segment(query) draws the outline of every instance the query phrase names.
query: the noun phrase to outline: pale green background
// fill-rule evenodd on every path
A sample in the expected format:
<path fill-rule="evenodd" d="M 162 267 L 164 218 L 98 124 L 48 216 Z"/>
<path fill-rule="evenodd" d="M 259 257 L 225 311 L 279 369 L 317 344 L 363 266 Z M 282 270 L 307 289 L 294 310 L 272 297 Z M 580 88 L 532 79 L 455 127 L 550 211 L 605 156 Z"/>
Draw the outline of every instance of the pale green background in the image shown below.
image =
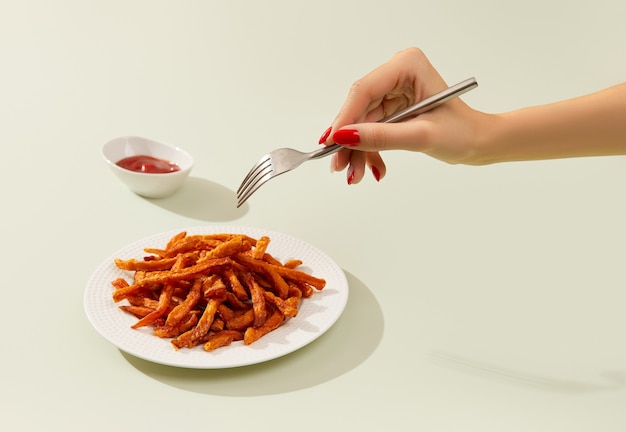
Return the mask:
<path fill-rule="evenodd" d="M 16 1 L 1 0 L 0 7 L 0 136 L 2 140 L 2 217 L 0 227 L 2 270 L 2 355 L 0 359 L 0 424 L 4 431 L 44 431 L 73 426 L 92 431 L 152 430 L 293 431 L 376 430 L 515 432 L 542 431 L 626 431 L 626 161 L 623 157 L 506 164 L 484 167 L 450 166 L 418 154 L 387 153 L 388 176 L 378 184 L 369 175 L 360 185 L 347 187 L 344 173 L 329 175 L 327 160 L 311 162 L 263 187 L 242 209 L 235 209 L 234 191 L 247 170 L 262 154 L 282 145 L 311 150 L 339 109 L 351 83 L 404 47 L 421 46 L 450 85 L 474 75 L 481 84 L 463 99 L 480 110 L 497 112 L 574 97 L 625 81 L 626 2 L 613 0 L 585 2 L 533 0 L 343 1 Z M 194 371 L 153 365 L 122 353 L 93 330 L 83 311 L 82 291 L 93 270 L 114 251 L 132 241 L 166 230 L 211 223 L 253 226 L 284 232 L 309 242 L 328 253 L 347 273 L 351 291 L 348 307 L 336 326 L 310 346 L 274 362 L 234 370 Z M 180 146 L 195 155 L 196 165 L 184 188 L 172 198 L 150 201 L 132 194 L 111 174 L 100 156 L 100 146 L 111 138 L 132 133 Z"/>

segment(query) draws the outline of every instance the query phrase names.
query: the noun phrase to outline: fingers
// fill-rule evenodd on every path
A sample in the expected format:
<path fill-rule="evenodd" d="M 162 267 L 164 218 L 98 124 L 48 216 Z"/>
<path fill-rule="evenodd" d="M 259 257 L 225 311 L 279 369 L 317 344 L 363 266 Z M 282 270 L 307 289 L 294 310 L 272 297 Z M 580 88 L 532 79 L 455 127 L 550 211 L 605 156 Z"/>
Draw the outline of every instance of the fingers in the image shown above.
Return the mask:
<path fill-rule="evenodd" d="M 366 155 L 364 152 L 351 152 L 350 163 L 347 170 L 346 175 L 347 185 L 357 184 L 363 179 L 365 171 Z"/>
<path fill-rule="evenodd" d="M 384 178 L 386 174 L 386 166 L 381 156 L 378 152 L 367 152 L 366 155 L 366 162 L 374 178 L 378 182 Z"/>
<path fill-rule="evenodd" d="M 364 123 L 356 125 L 349 125 L 339 130 L 333 134 L 332 139 L 335 143 L 342 145 L 344 149 L 334 154 L 331 161 L 331 172 L 341 171 L 347 168 L 346 177 L 348 185 L 357 184 L 362 180 L 368 168 L 376 181 L 382 180 L 386 174 L 386 166 L 379 152 L 384 150 L 401 149 L 416 151 L 423 151 L 427 142 L 428 130 L 426 126 L 421 127 L 415 120 L 403 123 L 394 124 L 374 123 Z"/>
<path fill-rule="evenodd" d="M 331 172 L 341 171 L 347 168 L 346 175 L 346 180 L 348 185 L 357 184 L 362 180 L 369 171 L 373 177 L 377 182 L 383 179 L 386 174 L 386 166 L 381 156 L 378 152 L 369 152 L 353 151 L 346 149 L 332 155 L 331 164 Z"/>
<path fill-rule="evenodd" d="M 355 184 L 361 181 L 368 170 L 377 181 L 385 177 L 386 167 L 378 151 L 390 149 L 401 149 L 420 150 L 420 130 L 397 125 L 392 128 L 376 122 L 445 87 L 445 83 L 420 49 L 410 48 L 397 53 L 387 62 L 376 68 L 353 84 L 344 103 L 332 124 L 321 136 L 319 143 L 327 145 L 335 143 L 345 146 L 343 150 L 333 155 L 331 162 L 331 171 L 341 171 L 347 168 L 346 174 L 348 184 Z M 424 127 L 422 132 L 427 134 L 428 128 Z"/>
<path fill-rule="evenodd" d="M 333 134 L 332 138 L 334 142 L 354 151 L 372 152 L 376 152 L 388 150 L 398 150 L 423 151 L 428 139 L 429 121 L 424 119 L 425 115 L 418 120 L 414 120 L 395 124 L 377 123 L 364 123 L 352 125 L 348 125 L 340 129 Z"/>

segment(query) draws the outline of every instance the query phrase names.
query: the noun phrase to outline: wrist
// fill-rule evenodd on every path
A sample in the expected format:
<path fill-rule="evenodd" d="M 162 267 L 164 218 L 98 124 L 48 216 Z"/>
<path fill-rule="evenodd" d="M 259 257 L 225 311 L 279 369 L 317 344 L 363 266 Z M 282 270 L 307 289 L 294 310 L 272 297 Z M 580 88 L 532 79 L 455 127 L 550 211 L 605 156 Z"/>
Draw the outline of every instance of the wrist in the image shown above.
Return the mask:
<path fill-rule="evenodd" d="M 470 140 L 468 147 L 470 149 L 463 161 L 460 163 L 477 166 L 491 164 L 503 161 L 501 145 L 503 132 L 505 128 L 506 121 L 501 115 L 495 114 L 489 114 L 477 111 L 474 111 L 471 119 L 471 127 Z"/>

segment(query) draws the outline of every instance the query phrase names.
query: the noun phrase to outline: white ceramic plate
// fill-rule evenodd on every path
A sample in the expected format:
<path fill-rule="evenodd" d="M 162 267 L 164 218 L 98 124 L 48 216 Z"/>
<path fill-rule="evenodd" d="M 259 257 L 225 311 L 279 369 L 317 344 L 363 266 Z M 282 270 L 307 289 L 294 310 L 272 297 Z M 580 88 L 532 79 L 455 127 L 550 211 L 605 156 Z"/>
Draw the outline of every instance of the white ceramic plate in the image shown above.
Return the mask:
<path fill-rule="evenodd" d="M 264 362 L 290 353 L 310 343 L 327 331 L 342 314 L 348 300 L 348 283 L 342 270 L 331 258 L 315 247 L 303 241 L 285 234 L 253 228 L 224 226 L 209 226 L 188 228 L 158 234 L 135 242 L 117 251 L 97 268 L 87 284 L 84 296 L 84 306 L 88 319 L 101 335 L 122 350 L 137 357 L 160 364 L 187 368 L 210 369 L 235 367 Z M 113 258 L 141 258 L 145 256 L 144 247 L 162 248 L 172 236 L 184 230 L 189 234 L 214 233 L 242 233 L 257 238 L 267 234 L 271 240 L 267 251 L 282 261 L 295 257 L 303 261 L 302 269 L 315 276 L 324 278 L 327 286 L 321 291 L 315 291 L 312 297 L 303 299 L 298 315 L 249 346 L 245 346 L 242 342 L 235 342 L 230 346 L 206 353 L 201 346 L 190 349 L 175 350 L 168 339 L 161 339 L 154 335 L 151 327 L 132 329 L 131 325 L 138 321 L 135 317 L 120 310 L 119 306 L 124 303 L 115 303 L 112 299 L 112 281 L 120 276 L 130 280 L 131 273 L 120 270 L 114 265 Z"/>

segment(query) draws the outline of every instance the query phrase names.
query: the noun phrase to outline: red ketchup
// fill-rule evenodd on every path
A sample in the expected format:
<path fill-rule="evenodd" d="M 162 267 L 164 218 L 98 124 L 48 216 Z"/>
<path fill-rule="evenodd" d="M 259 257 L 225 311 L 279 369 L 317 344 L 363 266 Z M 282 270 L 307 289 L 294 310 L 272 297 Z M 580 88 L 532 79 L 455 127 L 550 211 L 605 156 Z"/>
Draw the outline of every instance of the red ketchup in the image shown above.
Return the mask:
<path fill-rule="evenodd" d="M 174 163 L 163 159 L 161 159 L 146 155 L 137 155 L 135 156 L 127 157 L 120 160 L 115 164 L 130 171 L 153 174 L 154 173 L 169 173 L 179 171 L 180 167 Z"/>

